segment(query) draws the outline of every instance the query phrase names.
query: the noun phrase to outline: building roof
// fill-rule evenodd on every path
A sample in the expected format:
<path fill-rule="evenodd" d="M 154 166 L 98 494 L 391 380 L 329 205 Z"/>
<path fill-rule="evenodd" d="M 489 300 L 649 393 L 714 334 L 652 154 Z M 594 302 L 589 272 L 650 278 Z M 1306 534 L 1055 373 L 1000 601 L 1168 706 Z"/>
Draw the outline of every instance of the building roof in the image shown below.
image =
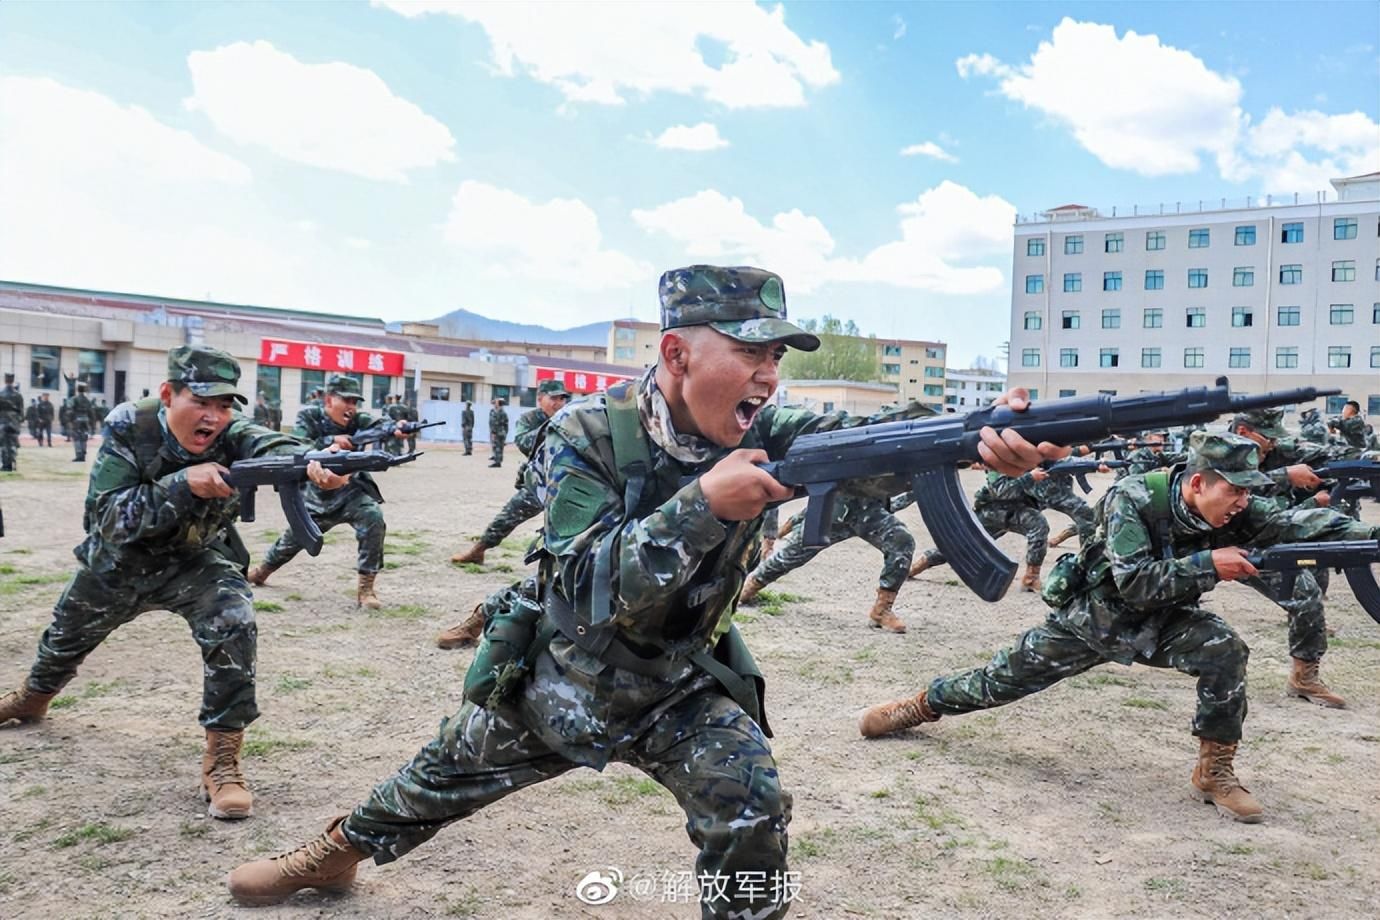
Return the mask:
<path fill-rule="evenodd" d="M 1068 204 L 1049 209 L 1050 212 L 1075 211 L 1089 210 L 1089 206 L 1078 204 Z"/>
<path fill-rule="evenodd" d="M 892 393 L 896 393 L 900 390 L 896 385 L 839 379 L 794 379 L 778 381 L 778 388 L 801 387 L 837 387 L 852 388 Z"/>

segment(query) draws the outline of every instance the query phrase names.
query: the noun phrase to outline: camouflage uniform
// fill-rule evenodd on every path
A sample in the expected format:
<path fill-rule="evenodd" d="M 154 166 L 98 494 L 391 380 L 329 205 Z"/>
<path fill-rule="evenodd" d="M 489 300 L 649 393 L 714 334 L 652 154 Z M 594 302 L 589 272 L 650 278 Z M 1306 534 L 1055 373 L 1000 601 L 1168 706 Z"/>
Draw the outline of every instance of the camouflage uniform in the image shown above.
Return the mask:
<path fill-rule="evenodd" d="M 1327 445 L 1328 439 L 1327 426 L 1320 416 L 1319 411 L 1315 408 L 1304 411 L 1300 417 L 1300 437 L 1305 440 L 1319 444 Z"/>
<path fill-rule="evenodd" d="M 1185 461 L 1186 456 L 1171 451 L 1168 445 L 1157 451 L 1149 447 L 1139 447 L 1127 454 L 1125 458 L 1129 465 L 1115 469 L 1115 481 L 1120 481 L 1128 476 L 1144 474 L 1156 469 L 1166 468 Z"/>
<path fill-rule="evenodd" d="M 40 400 L 38 407 L 38 438 L 41 445 L 45 440 L 48 447 L 52 447 L 52 428 L 55 412 L 52 402 L 46 398 L 46 393 Z"/>
<path fill-rule="evenodd" d="M 496 547 L 519 526 L 542 512 L 544 507 L 527 475 L 528 465 L 526 461 L 517 471 L 516 490 L 481 535 L 479 544 L 486 548 Z M 519 417 L 516 423 L 514 441 L 524 456 L 530 457 L 533 449 L 544 435 L 548 418 L 541 409 L 532 409 Z"/>
<path fill-rule="evenodd" d="M 402 404 L 403 414 L 402 420 L 408 422 L 417 423 L 420 418 L 417 408 L 409 403 Z M 406 441 L 408 454 L 416 453 L 417 437 L 417 433 L 413 432 L 407 436 Z"/>
<path fill-rule="evenodd" d="M 1009 532 L 1023 533 L 1027 539 L 1025 561 L 1028 566 L 1036 568 L 1042 565 L 1048 550 L 1049 527 L 1032 495 L 1032 490 L 1036 484 L 1029 473 L 1014 478 L 989 470 L 986 483 L 975 496 L 973 511 L 979 522 L 995 540 Z M 929 567 L 947 564 L 947 558 L 936 548 L 925 551 L 923 555 Z"/>
<path fill-rule="evenodd" d="M 1327 426 L 1336 431 L 1344 445 L 1351 450 L 1351 457 L 1366 449 L 1369 445 L 1370 432 L 1364 418 L 1358 414 L 1349 417 L 1337 416 L 1330 418 Z"/>
<path fill-rule="evenodd" d="M 69 430 L 75 453 L 74 461 L 82 461 L 86 460 L 87 441 L 90 435 L 91 428 L 96 422 L 96 412 L 93 404 L 86 394 L 84 386 L 79 385 L 76 394 L 67 401 Z"/>
<path fill-rule="evenodd" d="M 499 405 L 491 408 L 489 418 L 489 431 L 491 446 L 491 466 L 498 467 L 502 464 L 505 443 L 509 425 L 509 419 L 503 407 Z"/>
<path fill-rule="evenodd" d="M 1140 663 L 1183 671 L 1198 678 L 1198 705 L 1192 725 L 1193 735 L 1223 743 L 1238 742 L 1246 710 L 1247 645 L 1224 620 L 1199 606 L 1200 597 L 1219 582 L 1210 551 L 1229 546 L 1266 546 L 1281 542 L 1370 538 L 1379 528 L 1364 527 L 1328 510 L 1281 511 L 1257 496 L 1224 527 L 1213 529 L 1187 506 L 1179 488 L 1187 469 L 1175 466 L 1169 477 L 1168 559 L 1156 554 L 1151 489 L 1145 476 L 1132 476 L 1114 485 L 1099 520 L 1098 537 L 1081 549 L 1073 574 L 1057 566 L 1045 586 L 1046 601 L 1059 602 L 1044 624 L 1026 631 L 1013 645 L 999 652 L 985 666 L 932 681 L 926 694 L 930 706 L 938 714 L 956 714 L 1008 704 L 1105 662 Z M 1253 486 L 1268 482 L 1257 470 L 1258 451 L 1253 441 L 1233 435 L 1199 436 L 1193 439 L 1195 462 L 1217 470 L 1238 485 Z"/>
<path fill-rule="evenodd" d="M 0 389 L 0 471 L 15 471 L 19 442 L 20 427 L 24 418 L 25 406 L 21 393 L 13 382 L 14 374 L 5 374 L 5 386 Z"/>
<path fill-rule="evenodd" d="M 348 523 L 354 529 L 358 544 L 357 571 L 362 574 L 376 573 L 382 568 L 386 526 L 380 504 L 384 501 L 373 478 L 366 472 L 354 473 L 348 485 L 327 492 L 309 481 L 304 486 L 305 506 L 323 534 L 336 526 Z M 382 420 L 376 420 L 366 412 L 358 412 L 346 427 L 338 425 L 326 413 L 324 407 L 308 406 L 299 411 L 293 435 L 308 442 L 315 448 L 325 448 L 339 435 L 349 435 L 377 426 Z M 303 549 L 290 528 L 284 531 L 265 554 L 263 563 L 274 570 L 286 564 Z M 360 397 L 356 381 L 346 377 L 333 377 L 328 384 L 328 392 L 335 395 Z"/>
<path fill-rule="evenodd" d="M 1078 494 L 1074 492 L 1074 480 L 1072 476 L 1052 475 L 1042 482 L 1032 482 L 1031 494 L 1040 509 L 1052 509 L 1069 517 L 1072 521 L 1081 545 L 1092 538 L 1095 528 L 1095 513 L 1091 505 Z"/>
<path fill-rule="evenodd" d="M 883 554 L 884 560 L 879 582 L 880 590 L 898 591 L 906 579 L 915 549 L 914 539 L 902 522 L 888 510 L 889 499 L 844 494 L 838 497 L 827 537 L 829 546 L 853 537 L 860 537 Z M 769 584 L 813 559 L 825 547 L 809 548 L 804 546 L 804 514 L 794 517 L 792 529 L 776 546 L 772 554 L 760 562 L 750 576 L 762 585 Z"/>
<path fill-rule="evenodd" d="M 396 424 L 407 420 L 407 411 L 398 398 L 395 398 L 385 406 L 383 414 Z M 384 441 L 384 450 L 391 455 L 401 455 L 404 450 L 404 443 L 402 439 L 396 438 L 390 438 Z"/>
<path fill-rule="evenodd" d="M 52 622 L 43 635 L 26 685 L 35 692 L 55 693 L 72 679 L 82 661 L 115 629 L 149 610 L 168 609 L 185 618 L 202 652 L 204 689 L 199 721 L 210 730 L 237 731 L 258 717 L 255 696 L 256 623 L 244 569 L 249 558 L 232 525 L 239 512 L 239 493 L 224 499 L 200 499 L 187 486 L 186 468 L 213 461 L 227 466 L 238 459 L 302 451 L 302 445 L 236 414 L 221 436 L 202 455 L 189 455 L 166 428 L 166 412 L 155 397 L 116 406 L 108 420 L 108 434 L 92 467 L 84 517 L 87 538 L 74 551 L 80 565 L 57 602 Z M 233 357 L 210 348 L 183 345 L 169 352 L 169 377 L 203 396 L 234 395 L 239 372 Z"/>
<path fill-rule="evenodd" d="M 475 421 L 475 417 L 471 403 L 467 402 L 461 416 L 462 434 L 465 455 L 471 455 L 473 446 L 473 432 Z"/>
<path fill-rule="evenodd" d="M 700 851 L 696 870 L 712 875 L 784 872 L 791 796 L 782 790 L 760 718 L 729 697 L 714 678 L 689 658 L 716 649 L 722 663 L 730 651 L 749 657 L 730 621 L 746 563 L 756 548 L 762 519 L 725 523 L 711 513 L 698 480 L 680 485 L 726 456 L 729 450 L 675 431 L 652 369 L 633 387 L 649 468 L 639 501 L 625 509 L 631 487 L 615 455 L 608 396 L 600 394 L 573 404 L 554 418 L 545 436 L 547 504 L 544 528 L 544 578 L 549 604 L 610 642 L 599 655 L 567 639 L 563 627 L 535 657 L 528 677 L 512 695 L 485 708 L 468 702 L 408 764 L 378 787 L 339 827 L 350 844 L 382 863 L 398 858 L 449 824 L 509 794 L 580 765 L 601 769 L 611 760 L 635 765 L 672 791 L 687 815 L 687 832 Z M 780 279 L 761 270 L 697 268 L 669 272 L 662 278 L 663 328 L 707 323 L 733 337 L 816 347 L 818 340 L 786 322 Z M 798 434 L 844 425 L 844 418 L 767 405 L 741 443 L 779 458 Z M 705 917 L 778 917 L 788 907 L 730 885 L 726 898 L 701 903 Z M 755 668 L 739 658 L 733 668 L 740 686 L 756 687 Z"/>

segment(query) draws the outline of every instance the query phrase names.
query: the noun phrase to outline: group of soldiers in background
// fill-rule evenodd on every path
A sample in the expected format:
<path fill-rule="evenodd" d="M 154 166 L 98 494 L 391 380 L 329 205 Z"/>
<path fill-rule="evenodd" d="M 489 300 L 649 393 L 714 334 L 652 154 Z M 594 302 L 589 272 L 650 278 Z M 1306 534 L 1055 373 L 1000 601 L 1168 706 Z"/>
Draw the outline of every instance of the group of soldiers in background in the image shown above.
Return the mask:
<path fill-rule="evenodd" d="M 73 394 L 67 398 L 56 412 L 46 392 L 34 398 L 26 405 L 12 373 L 4 373 L 4 385 L 0 389 L 0 471 L 16 472 L 21 425 L 27 425 L 30 435 L 39 446 L 52 446 L 52 426 L 56 415 L 62 436 L 74 444 L 73 462 L 85 461 L 87 441 L 93 432 L 99 430 L 109 410 L 103 399 L 92 400 L 87 394 L 87 383 L 68 377 L 68 383 L 73 386 Z"/>

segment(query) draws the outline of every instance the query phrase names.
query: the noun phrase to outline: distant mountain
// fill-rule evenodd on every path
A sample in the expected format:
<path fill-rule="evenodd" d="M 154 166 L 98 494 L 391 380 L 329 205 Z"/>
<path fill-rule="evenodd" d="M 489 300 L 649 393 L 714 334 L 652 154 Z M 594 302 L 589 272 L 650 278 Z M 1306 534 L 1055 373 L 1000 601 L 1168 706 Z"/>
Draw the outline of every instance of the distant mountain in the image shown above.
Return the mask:
<path fill-rule="evenodd" d="M 591 323 L 562 330 L 557 330 L 536 324 L 526 324 L 493 319 L 462 309 L 457 309 L 443 316 L 425 321 L 439 325 L 442 335 L 455 338 L 556 344 L 607 345 L 610 321 Z"/>

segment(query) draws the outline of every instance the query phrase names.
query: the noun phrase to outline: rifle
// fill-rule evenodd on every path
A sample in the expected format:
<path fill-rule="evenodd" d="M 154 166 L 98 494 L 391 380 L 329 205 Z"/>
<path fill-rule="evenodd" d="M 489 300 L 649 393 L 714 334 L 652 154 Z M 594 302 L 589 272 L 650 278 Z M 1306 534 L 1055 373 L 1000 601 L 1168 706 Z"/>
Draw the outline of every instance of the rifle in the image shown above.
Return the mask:
<path fill-rule="evenodd" d="M 1311 387 L 1253 395 L 1231 395 L 1226 377 L 1218 377 L 1215 386 L 1119 397 L 1102 394 L 1032 403 L 1025 412 L 1017 413 L 1007 406 L 992 406 L 963 415 L 943 415 L 798 436 L 782 459 L 761 465 L 766 472 L 808 498 L 803 543 L 810 548 L 825 546 L 839 486 L 846 480 L 894 477 L 909 481 L 928 530 L 963 582 L 987 602 L 1003 597 L 1018 567 L 994 543 L 973 514 L 958 477 L 957 464 L 979 460 L 980 428 L 1014 429 L 1032 443 L 1080 444 L 1115 435 L 1163 428 L 1172 423 L 1206 423 L 1218 417 L 1263 408 L 1310 402 L 1336 391 Z"/>
<path fill-rule="evenodd" d="M 1380 501 L 1380 461 L 1369 459 L 1358 459 L 1332 462 L 1320 467 L 1313 468 L 1314 473 L 1322 478 L 1337 480 L 1336 492 L 1347 498 L 1357 498 L 1368 495 L 1376 501 Z"/>
<path fill-rule="evenodd" d="M 1133 439 L 1111 439 L 1088 445 L 1091 456 L 1100 456 L 1104 453 L 1111 453 L 1118 460 L 1124 460 L 1127 452 L 1140 448 L 1159 447 L 1165 449 L 1168 445 L 1163 442 L 1152 442 Z"/>
<path fill-rule="evenodd" d="M 1130 466 L 1129 461 L 1119 459 L 1115 460 L 1106 460 L 1071 458 L 1059 461 L 1048 461 L 1041 466 L 1049 476 L 1073 476 L 1085 495 L 1093 490 L 1086 477 L 1088 473 L 1098 472 L 1102 466 L 1114 469 Z"/>
<path fill-rule="evenodd" d="M 440 426 L 446 424 L 444 420 L 433 422 L 423 420 L 419 422 L 401 422 L 383 426 L 376 426 L 349 435 L 352 443 L 356 448 L 361 448 L 371 445 L 380 444 L 395 436 L 395 432 L 400 431 L 403 436 L 411 435 L 425 428 Z"/>
<path fill-rule="evenodd" d="M 1332 568 L 1344 572 L 1358 603 L 1380 624 L 1380 590 L 1370 566 L 1380 561 L 1380 540 L 1361 540 L 1356 541 L 1311 542 L 1279 544 L 1248 554 L 1248 560 L 1261 572 L 1279 572 L 1282 578 L 1280 598 L 1286 600 L 1292 597 L 1297 576 L 1300 571 Z"/>
<path fill-rule="evenodd" d="M 240 492 L 240 519 L 249 523 L 255 520 L 255 495 L 258 487 L 272 485 L 279 495 L 282 509 L 296 539 L 313 556 L 319 555 L 323 542 L 321 531 L 306 509 L 303 490 L 307 479 L 307 465 L 316 460 L 328 471 L 344 476 L 359 472 L 380 472 L 400 464 L 410 462 L 421 456 L 421 452 L 403 456 L 397 456 L 378 451 L 337 451 L 321 450 L 292 455 L 275 455 L 235 461 L 222 477 L 226 483 Z"/>

